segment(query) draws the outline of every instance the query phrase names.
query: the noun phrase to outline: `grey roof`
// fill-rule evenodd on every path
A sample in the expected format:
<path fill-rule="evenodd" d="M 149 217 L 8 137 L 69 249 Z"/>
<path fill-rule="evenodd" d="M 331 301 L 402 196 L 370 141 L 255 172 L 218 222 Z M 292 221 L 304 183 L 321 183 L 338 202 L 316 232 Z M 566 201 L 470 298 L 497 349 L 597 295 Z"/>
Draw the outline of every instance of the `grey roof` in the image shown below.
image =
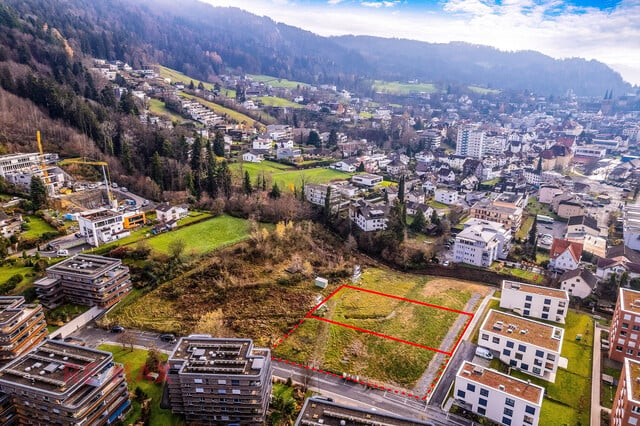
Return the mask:
<path fill-rule="evenodd" d="M 592 273 L 588 269 L 579 268 L 573 270 L 567 271 L 562 275 L 560 276 L 559 281 L 562 282 L 575 277 L 579 277 L 583 279 L 592 290 L 597 286 L 598 278 Z"/>
<path fill-rule="evenodd" d="M 585 215 L 578 216 L 571 216 L 568 220 L 568 226 L 577 225 L 581 224 L 585 226 L 594 230 L 599 231 L 599 228 L 597 224 L 597 220 L 591 216 Z"/>

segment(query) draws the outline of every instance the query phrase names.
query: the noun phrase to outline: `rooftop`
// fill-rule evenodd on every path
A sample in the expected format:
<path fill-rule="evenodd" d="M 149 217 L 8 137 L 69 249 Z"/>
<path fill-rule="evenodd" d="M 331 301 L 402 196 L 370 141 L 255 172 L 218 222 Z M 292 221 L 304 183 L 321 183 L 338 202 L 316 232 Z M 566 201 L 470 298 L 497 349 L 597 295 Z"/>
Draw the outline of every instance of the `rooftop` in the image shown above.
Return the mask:
<path fill-rule="evenodd" d="M 34 350 L 18 358 L 0 371 L 0 382 L 9 382 L 15 384 L 32 387 L 54 393 L 63 394 L 76 385 L 83 385 L 91 380 L 102 362 L 112 358 L 110 353 L 86 347 L 74 345 L 53 340 L 47 340 Z"/>
<path fill-rule="evenodd" d="M 466 379 L 477 383 L 506 393 L 540 406 L 544 395 L 544 388 L 507 375 L 494 370 L 482 367 L 466 361 L 461 366 L 456 376 L 467 378 Z"/>
<path fill-rule="evenodd" d="M 214 338 L 207 335 L 193 335 L 181 338 L 173 353 L 169 358 L 169 362 L 178 360 L 185 361 L 182 373 L 218 374 L 227 376 L 235 374 L 242 375 L 259 375 L 265 360 L 270 357 L 270 350 L 260 348 L 253 348 L 253 343 L 251 339 L 220 338 Z"/>
<path fill-rule="evenodd" d="M 321 425 L 336 426 L 344 424 L 351 425 L 363 424 L 364 425 L 381 425 L 408 426 L 425 425 L 432 424 L 395 415 L 388 414 L 357 407 L 353 407 L 322 399 L 312 397 L 307 399 L 296 421 L 295 425 Z"/>
<path fill-rule="evenodd" d="M 503 289 L 508 289 L 515 290 L 523 292 L 564 299 L 568 300 L 568 296 L 566 291 L 558 289 L 551 288 L 539 286 L 523 283 L 506 280 L 503 280 Z"/>
<path fill-rule="evenodd" d="M 89 214 L 78 216 L 80 217 L 93 222 L 94 221 L 102 220 L 108 218 L 122 216 L 122 213 L 116 212 L 112 210 L 104 209 L 100 209 L 102 210 L 95 211 Z"/>
<path fill-rule="evenodd" d="M 561 349 L 564 330 L 561 328 L 498 311 L 492 309 L 487 316 L 480 330 L 489 332 L 506 337 L 513 340 L 531 344 L 560 353 Z"/>
<path fill-rule="evenodd" d="M 624 369 L 626 371 L 627 387 L 629 393 L 627 398 L 640 402 L 640 361 L 634 360 L 629 358 L 625 358 Z"/>
<path fill-rule="evenodd" d="M 19 317 L 22 313 L 25 307 L 24 305 L 25 301 L 23 296 L 5 296 L 0 298 L 0 325 L 12 321 L 14 317 Z"/>
<path fill-rule="evenodd" d="M 629 289 L 624 288 L 620 288 L 620 303 L 622 310 L 635 313 L 640 315 L 640 292 Z"/>
<path fill-rule="evenodd" d="M 61 274 L 70 274 L 84 276 L 98 276 L 103 274 L 121 264 L 121 260 L 117 259 L 95 255 L 79 254 L 46 269 L 48 273 Z"/>

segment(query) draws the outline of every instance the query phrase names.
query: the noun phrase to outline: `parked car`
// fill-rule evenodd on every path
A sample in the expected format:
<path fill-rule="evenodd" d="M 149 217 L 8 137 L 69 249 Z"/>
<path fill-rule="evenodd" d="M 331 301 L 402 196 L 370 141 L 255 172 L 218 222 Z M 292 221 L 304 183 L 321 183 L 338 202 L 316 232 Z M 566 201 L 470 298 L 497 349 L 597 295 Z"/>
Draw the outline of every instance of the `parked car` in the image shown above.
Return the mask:
<path fill-rule="evenodd" d="M 443 266 L 449 266 L 449 263 L 451 263 L 447 260 L 446 259 L 443 263 Z"/>
<path fill-rule="evenodd" d="M 163 334 L 159 336 L 160 340 L 164 342 L 167 342 L 172 343 L 176 341 L 176 338 L 174 334 L 168 333 L 167 334 Z"/>
<path fill-rule="evenodd" d="M 489 349 L 480 346 L 476 348 L 475 355 L 488 360 L 492 360 L 493 359 L 493 355 Z"/>
<path fill-rule="evenodd" d="M 123 333 L 125 330 L 125 328 L 121 326 L 113 326 L 110 331 L 112 333 Z"/>
<path fill-rule="evenodd" d="M 58 249 L 56 253 L 56 255 L 60 257 L 64 256 L 68 256 L 69 255 L 69 251 L 66 249 Z"/>

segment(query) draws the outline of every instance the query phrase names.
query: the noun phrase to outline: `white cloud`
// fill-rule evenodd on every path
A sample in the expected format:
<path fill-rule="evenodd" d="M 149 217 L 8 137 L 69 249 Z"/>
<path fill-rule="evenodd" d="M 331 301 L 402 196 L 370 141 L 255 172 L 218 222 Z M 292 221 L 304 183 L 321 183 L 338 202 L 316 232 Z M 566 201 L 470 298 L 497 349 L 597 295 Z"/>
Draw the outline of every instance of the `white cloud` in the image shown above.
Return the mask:
<path fill-rule="evenodd" d="M 361 5 L 366 7 L 375 8 L 383 8 L 381 7 L 390 8 L 401 2 L 398 0 L 394 1 L 390 1 L 384 0 L 382 1 L 361 1 Z"/>
<path fill-rule="evenodd" d="M 568 6 L 559 0 L 503 0 L 499 5 L 493 0 L 450 0 L 443 4 L 444 12 L 420 12 L 413 9 L 395 8 L 393 15 L 385 11 L 384 2 L 367 1 L 371 6 L 365 8 L 349 5 L 335 7 L 299 5 L 295 8 L 281 8 L 273 2 L 282 0 L 206 0 L 215 5 L 234 6 L 324 35 L 339 35 L 350 34 L 405 38 L 433 42 L 463 41 L 493 46 L 505 50 L 536 50 L 556 58 L 577 57 L 599 60 L 608 64 L 621 73 L 626 80 L 640 85 L 640 0 L 623 0 L 615 9 L 603 11 L 593 8 L 580 8 Z"/>
<path fill-rule="evenodd" d="M 330 5 L 336 5 L 343 2 L 345 0 L 329 0 L 326 2 Z"/>

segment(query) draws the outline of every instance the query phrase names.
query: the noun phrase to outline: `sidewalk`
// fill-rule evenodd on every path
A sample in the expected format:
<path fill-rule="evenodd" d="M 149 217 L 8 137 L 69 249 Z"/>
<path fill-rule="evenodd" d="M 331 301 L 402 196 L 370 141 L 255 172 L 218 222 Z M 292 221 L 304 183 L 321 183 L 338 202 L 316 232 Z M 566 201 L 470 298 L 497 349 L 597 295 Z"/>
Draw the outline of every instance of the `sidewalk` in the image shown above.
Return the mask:
<path fill-rule="evenodd" d="M 600 402 L 601 382 L 601 373 L 602 355 L 600 339 L 601 331 L 607 329 L 600 327 L 597 321 L 594 321 L 594 337 L 593 346 L 592 379 L 591 402 L 590 425 L 593 426 L 601 426 L 601 414 L 602 410 L 609 410 L 606 408 L 601 406 Z"/>

